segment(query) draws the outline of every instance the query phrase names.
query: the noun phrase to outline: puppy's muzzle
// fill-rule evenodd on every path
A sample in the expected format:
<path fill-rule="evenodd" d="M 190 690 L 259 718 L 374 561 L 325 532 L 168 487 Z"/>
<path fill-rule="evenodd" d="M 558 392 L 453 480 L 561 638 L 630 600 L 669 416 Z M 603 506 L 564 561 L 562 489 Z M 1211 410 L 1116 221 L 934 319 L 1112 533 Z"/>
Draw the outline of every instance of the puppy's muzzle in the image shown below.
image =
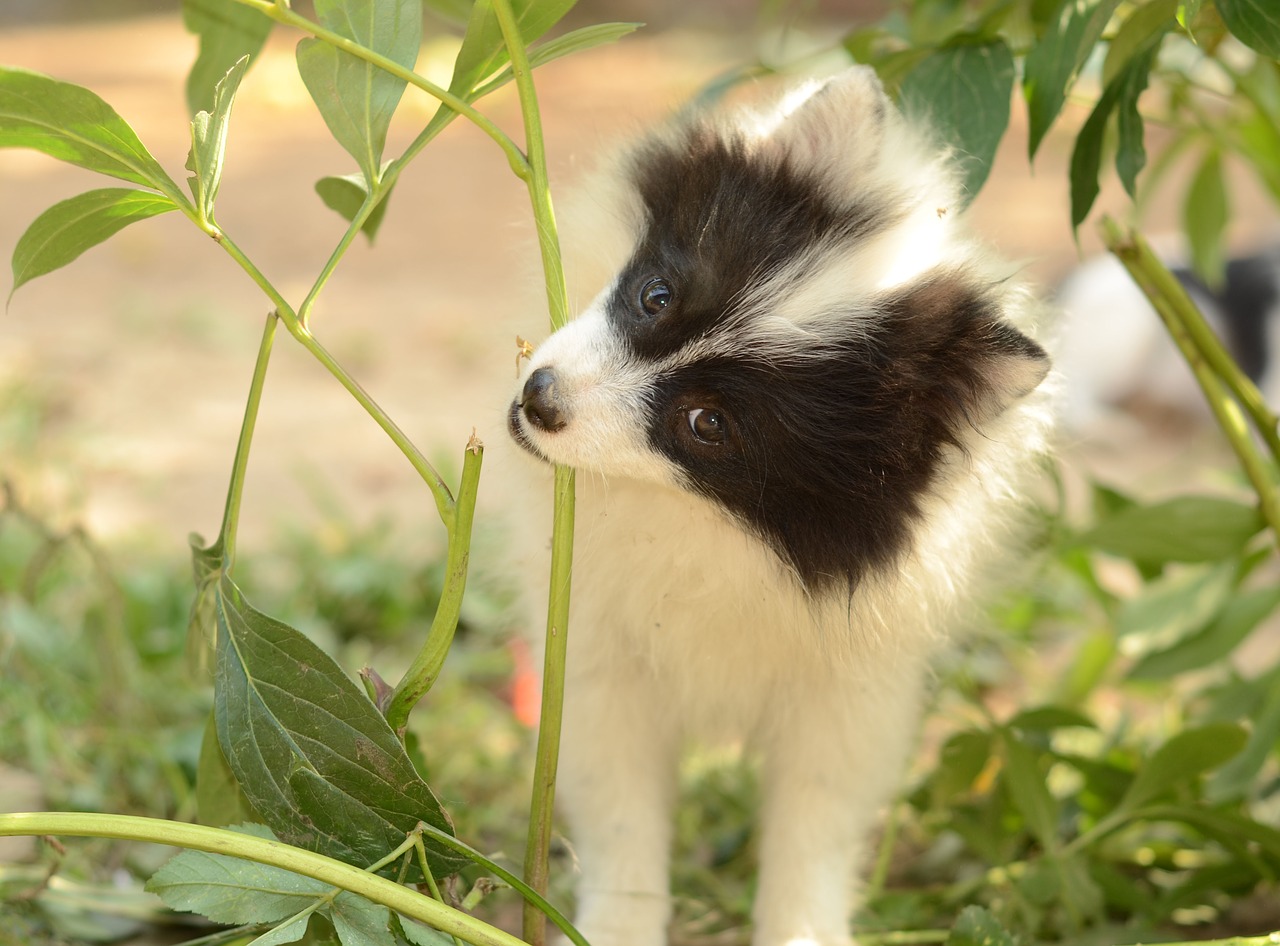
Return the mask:
<path fill-rule="evenodd" d="M 524 385 L 519 402 L 520 409 L 526 419 L 532 426 L 548 432 L 554 432 L 566 427 L 568 420 L 567 413 L 559 395 L 557 379 L 553 368 L 541 367 L 532 372 Z"/>

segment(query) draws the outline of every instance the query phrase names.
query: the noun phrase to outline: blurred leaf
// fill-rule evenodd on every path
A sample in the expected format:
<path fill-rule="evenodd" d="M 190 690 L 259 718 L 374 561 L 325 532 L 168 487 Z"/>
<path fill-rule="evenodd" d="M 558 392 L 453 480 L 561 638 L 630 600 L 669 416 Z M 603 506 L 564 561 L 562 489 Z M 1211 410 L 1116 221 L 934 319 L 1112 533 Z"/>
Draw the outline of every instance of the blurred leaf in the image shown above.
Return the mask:
<path fill-rule="evenodd" d="M 69 264 L 86 250 L 101 243 L 125 227 L 138 221 L 177 209 L 170 199 L 159 194 L 128 188 L 106 188 L 87 192 L 60 202 L 38 216 L 19 239 L 12 257 L 13 286 L 11 293 L 30 280 Z"/>
<path fill-rule="evenodd" d="M 1068 92 L 1106 27 L 1119 0 L 1062 0 L 1045 35 L 1027 54 L 1024 66 L 1024 90 L 1028 104 L 1029 120 L 1029 157 L 1033 159 L 1043 138 L 1061 110 Z"/>
<path fill-rule="evenodd" d="M 366 61 L 313 37 L 299 41 L 296 55 L 300 75 L 335 139 L 355 158 L 370 188 L 380 177 L 382 155 L 390 123 L 407 83 Z M 316 0 L 316 12 L 321 23 L 333 31 L 411 70 L 416 63 L 422 36 L 421 0 Z"/>
<path fill-rule="evenodd" d="M 536 68 L 567 55 L 615 42 L 641 27 L 641 23 L 618 22 L 601 24 L 580 28 L 528 50 L 530 68 Z M 509 65 L 493 79 L 477 91 L 482 94 L 487 94 L 511 81 L 514 77 Z"/>
<path fill-rule="evenodd" d="M 974 782 L 987 766 L 992 754 L 991 735 L 985 732 L 967 731 L 952 735 L 942 747 L 937 765 L 930 779 L 931 805 L 936 808 L 948 806 L 953 798 L 967 794 L 973 790 Z"/>
<path fill-rule="evenodd" d="M 493 73 L 509 60 L 500 28 L 490 0 L 475 0 L 465 35 L 455 63 L 449 91 L 461 97 L 466 97 L 478 83 Z M 535 42 L 563 18 L 574 5 L 577 0 L 512 0 L 511 6 L 521 38 L 527 46 Z"/>
<path fill-rule="evenodd" d="M 989 910 L 981 906 L 969 905 L 962 910 L 948 936 L 945 946 L 1016 946 L 1017 940 L 1006 930 Z"/>
<path fill-rule="evenodd" d="M 1131 60 L 1118 78 L 1120 90 L 1116 106 L 1118 138 L 1115 166 L 1121 181 L 1131 199 L 1137 199 L 1137 177 L 1147 163 L 1144 139 L 1146 123 L 1138 108 L 1139 99 L 1147 87 L 1151 70 L 1158 52 L 1158 47 L 1154 45 Z"/>
<path fill-rule="evenodd" d="M 1194 563 L 1211 563 L 1239 555 L 1248 543 L 1264 526 L 1261 514 L 1254 506 L 1218 497 L 1186 496 L 1145 506 L 1134 506 L 1107 518 L 1078 538 L 1080 543 L 1107 553 L 1153 565 L 1161 565 L 1171 562 Z"/>
<path fill-rule="evenodd" d="M 1005 729 L 1001 742 L 1005 763 L 1005 782 L 1015 806 L 1022 815 L 1030 831 L 1045 851 L 1052 852 L 1058 848 L 1058 805 L 1046 786 L 1045 776 L 1038 764 L 1038 754 L 1012 731 Z"/>
<path fill-rule="evenodd" d="M 1229 215 L 1228 199 L 1221 164 L 1221 155 L 1216 146 L 1208 148 L 1188 188 L 1183 209 L 1183 223 L 1190 250 L 1192 266 L 1197 275 L 1211 288 L 1220 287 L 1225 277 L 1225 265 L 1223 249 L 1223 235 Z"/>
<path fill-rule="evenodd" d="M 1241 726 L 1231 723 L 1216 723 L 1182 731 L 1169 739 L 1142 765 L 1116 811 L 1131 812 L 1201 775 L 1218 767 L 1237 754 L 1245 746 L 1247 735 Z"/>
<path fill-rule="evenodd" d="M 259 823 L 261 819 L 238 785 L 218 742 L 215 715 L 211 711 L 203 735 L 197 769 L 196 790 L 197 811 L 200 824 L 217 827 L 247 823 Z"/>
<path fill-rule="evenodd" d="M 1261 770 L 1280 743 L 1280 689 L 1273 688 L 1267 695 L 1264 703 L 1253 720 L 1248 740 L 1243 750 L 1214 773 L 1207 786 L 1206 797 L 1212 803 L 1220 803 L 1237 800 L 1246 796 Z"/>
<path fill-rule="evenodd" d="M 1072 150 L 1069 173 L 1071 204 L 1071 220 L 1073 231 L 1085 220 L 1099 193 L 1098 177 L 1101 166 L 1107 125 L 1119 94 L 1119 88 L 1115 84 L 1104 91 L 1077 135 Z"/>
<path fill-rule="evenodd" d="M 1246 816 L 1199 806 L 1158 805 L 1138 811 L 1139 816 L 1153 820 L 1175 821 L 1192 826 L 1205 835 L 1221 842 L 1229 848 L 1235 848 L 1242 842 L 1258 848 L 1271 864 L 1274 871 L 1280 864 L 1280 831 Z"/>
<path fill-rule="evenodd" d="M 435 795 L 421 779 L 383 716 L 328 655 L 297 631 L 251 608 L 233 582 L 222 576 L 217 599 L 218 641 L 215 680 L 215 704 L 219 741 L 234 774 L 251 803 L 283 841 L 365 868 L 399 845 L 421 820 L 451 834 L 452 828 Z M 438 878 L 456 871 L 465 861 L 429 839 L 425 839 L 431 868 Z M 395 873 L 399 865 L 391 864 L 383 872 Z M 420 874 L 416 867 L 409 871 L 410 879 Z"/>
<path fill-rule="evenodd" d="M 1175 26 L 1175 19 L 1181 0 L 1154 0 L 1150 2 L 1136 6 L 1120 25 L 1108 45 L 1102 71 L 1101 84 L 1103 88 L 1110 86 L 1125 67 L 1138 57 L 1145 55 L 1160 44 L 1165 34 Z"/>
<path fill-rule="evenodd" d="M 1280 59 L 1280 8 L 1271 0 L 1217 0 L 1216 6 L 1223 21 L 1234 36 L 1246 45 L 1258 52 L 1273 59 Z"/>
<path fill-rule="evenodd" d="M 1202 0 L 1183 0 L 1178 6 L 1176 17 L 1178 24 L 1190 37 L 1191 33 L 1190 24 L 1198 14 L 1202 5 Z"/>
<path fill-rule="evenodd" d="M 177 854 L 155 872 L 145 886 L 147 890 L 158 895 L 173 910 L 198 913 L 215 922 L 233 925 L 280 922 L 307 908 L 333 889 L 329 884 L 279 868 L 220 854 L 188 850 Z M 245 824 L 234 827 L 238 833 L 274 840 L 273 832 L 260 825 Z"/>
<path fill-rule="evenodd" d="M 1123 645 L 1125 652 L 1134 654 L 1167 648 L 1194 632 L 1198 632 L 1219 615 L 1236 587 L 1237 571 L 1235 564 L 1229 561 L 1211 569 L 1174 572 L 1148 583 L 1139 595 L 1123 601 L 1115 616 L 1115 633 L 1127 639 Z"/>
<path fill-rule="evenodd" d="M 247 55 L 252 60 L 261 50 L 273 26 L 273 21 L 258 10 L 230 0 L 183 0 L 183 19 L 186 30 L 199 36 L 199 53 L 187 77 L 186 96 L 188 110 L 191 115 L 214 108 L 216 86 L 235 63 Z"/>
<path fill-rule="evenodd" d="M 340 177 L 328 176 L 317 181 L 315 188 L 317 193 L 328 207 L 338 213 L 349 222 L 353 220 L 367 199 L 368 189 L 362 174 L 354 174 Z M 366 219 L 361 230 L 372 244 L 385 215 L 386 209 L 392 192 L 388 191 Z"/>
<path fill-rule="evenodd" d="M 1150 680 L 1167 679 L 1178 674 L 1207 667 L 1229 655 L 1262 620 L 1280 604 L 1280 586 L 1271 586 L 1232 597 L 1215 620 L 1201 632 L 1183 639 L 1166 649 L 1147 654 L 1128 673 L 1128 679 Z"/>
<path fill-rule="evenodd" d="M 237 89 L 248 67 L 249 58 L 245 55 L 235 63 L 216 85 L 212 112 L 202 111 L 196 113 L 191 122 L 192 144 L 185 167 L 194 173 L 188 182 L 201 218 L 210 222 L 213 218 L 213 208 L 219 187 L 224 160 L 230 112 Z"/>
<path fill-rule="evenodd" d="M 105 102 L 89 90 L 30 71 L 0 65 L 0 147 L 28 147 L 90 170 L 173 194 L 179 189 L 138 139 L 130 126 Z"/>
<path fill-rule="evenodd" d="M 1042 706 L 1020 711 L 1005 725 L 1016 730 L 1049 731 L 1062 728 L 1084 728 L 1097 729 L 1096 723 L 1076 710 L 1058 706 Z"/>
<path fill-rule="evenodd" d="M 473 0 L 424 0 L 424 7 L 431 13 L 451 24 L 458 27 L 465 26 L 473 5 Z"/>
<path fill-rule="evenodd" d="M 908 114 L 928 121 L 945 142 L 956 149 L 964 172 L 963 186 L 966 203 L 976 196 L 989 174 L 999 144 L 1008 126 L 1014 77 L 1013 56 L 1002 40 L 981 44 L 961 43 L 941 48 L 917 64 L 901 83 L 900 90 L 902 105 Z"/>

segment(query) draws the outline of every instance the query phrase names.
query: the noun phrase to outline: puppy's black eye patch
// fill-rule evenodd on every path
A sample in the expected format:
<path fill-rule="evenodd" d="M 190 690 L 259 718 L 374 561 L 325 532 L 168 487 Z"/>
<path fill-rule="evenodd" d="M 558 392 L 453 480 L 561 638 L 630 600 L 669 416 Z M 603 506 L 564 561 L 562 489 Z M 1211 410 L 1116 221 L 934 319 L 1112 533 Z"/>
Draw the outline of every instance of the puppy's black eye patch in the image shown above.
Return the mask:
<path fill-rule="evenodd" d="M 674 302 L 674 291 L 668 282 L 661 278 L 655 278 L 647 281 L 640 290 L 638 300 L 641 310 L 652 316 L 657 316 Z"/>

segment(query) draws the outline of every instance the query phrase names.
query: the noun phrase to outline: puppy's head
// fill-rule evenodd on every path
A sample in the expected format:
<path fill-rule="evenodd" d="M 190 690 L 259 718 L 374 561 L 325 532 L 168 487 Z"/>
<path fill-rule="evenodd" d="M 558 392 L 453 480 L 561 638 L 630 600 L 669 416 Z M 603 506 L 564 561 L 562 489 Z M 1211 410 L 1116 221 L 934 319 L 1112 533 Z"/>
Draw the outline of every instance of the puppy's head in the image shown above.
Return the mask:
<path fill-rule="evenodd" d="M 974 251 L 955 234 L 952 176 L 942 158 L 901 121 L 869 70 L 856 69 L 786 98 L 771 112 L 689 120 L 643 144 L 622 164 L 608 218 L 630 226 L 629 256 L 585 311 L 536 350 L 520 382 L 508 418 L 517 442 L 549 462 L 676 486 L 711 499 L 771 547 L 809 589 L 855 585 L 869 569 L 886 565 L 907 548 L 920 505 L 949 451 L 961 453 L 982 428 L 1038 385 L 1049 368 L 1044 351 L 1009 322 L 1005 290 L 976 266 Z"/>

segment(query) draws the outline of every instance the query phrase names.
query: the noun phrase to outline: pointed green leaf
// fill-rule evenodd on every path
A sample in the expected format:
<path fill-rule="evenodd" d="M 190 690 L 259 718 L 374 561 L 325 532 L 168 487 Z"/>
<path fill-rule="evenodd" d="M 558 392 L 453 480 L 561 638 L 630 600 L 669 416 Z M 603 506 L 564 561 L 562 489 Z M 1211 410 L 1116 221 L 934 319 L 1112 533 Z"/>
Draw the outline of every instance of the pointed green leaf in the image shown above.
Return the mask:
<path fill-rule="evenodd" d="M 1144 142 L 1145 122 L 1138 108 L 1139 98 L 1148 85 L 1149 76 L 1157 55 L 1158 47 L 1154 45 L 1130 61 L 1118 78 L 1120 90 L 1117 106 L 1117 118 L 1118 140 L 1115 166 L 1122 183 L 1131 199 L 1137 199 L 1137 176 L 1146 165 L 1146 154 Z"/>
<path fill-rule="evenodd" d="M 0 147 L 28 147 L 90 170 L 135 183 L 153 187 L 173 196 L 179 189 L 139 140 L 129 125 L 102 99 L 87 89 L 26 70 L 0 66 Z"/>
<path fill-rule="evenodd" d="M 363 205 L 368 193 L 363 174 L 340 176 L 330 176 L 320 179 L 314 187 L 326 206 L 338 213 L 349 222 L 353 220 Z M 381 224 L 392 192 L 388 191 L 370 214 L 360 229 L 372 244 Z"/>
<path fill-rule="evenodd" d="M 214 204 L 220 183 L 225 151 L 230 112 L 237 89 L 248 67 L 249 57 L 244 56 L 236 62 L 216 85 L 212 112 L 200 110 L 191 121 L 192 145 L 185 165 L 194 174 L 188 181 L 200 216 L 207 221 L 212 220 Z"/>
<path fill-rule="evenodd" d="M 1215 723 L 1181 732 L 1169 739 L 1142 765 L 1116 810 L 1133 811 L 1208 771 L 1215 769 L 1237 754 L 1245 745 L 1247 737 L 1243 728 L 1233 723 Z"/>
<path fill-rule="evenodd" d="M 1135 58 L 1144 54 L 1160 43 L 1166 33 L 1174 27 L 1176 13 L 1182 0 L 1154 0 L 1135 7 L 1119 27 L 1108 45 L 1102 73 L 1102 87 L 1109 86 L 1126 66 Z"/>
<path fill-rule="evenodd" d="M 268 931 L 255 938 L 251 942 L 251 946 L 281 946 L 301 940 L 307 933 L 311 914 L 299 916 Z"/>
<path fill-rule="evenodd" d="M 1234 596 L 1227 602 L 1221 613 L 1207 628 L 1200 632 L 1180 640 L 1170 647 L 1149 654 L 1135 664 L 1127 675 L 1130 680 L 1155 680 L 1166 679 L 1185 672 L 1204 668 L 1229 655 L 1262 620 L 1280 605 L 1280 586 L 1269 586 Z"/>
<path fill-rule="evenodd" d="M 963 187 L 966 203 L 975 197 L 988 176 L 999 144 L 1008 126 L 1011 94 L 1014 82 L 1014 66 L 1012 54 L 1004 42 L 997 40 L 982 44 L 962 43 L 939 49 L 915 66 L 902 82 L 900 88 L 901 100 L 907 114 L 927 120 L 947 143 L 954 148 L 964 171 Z"/>
<path fill-rule="evenodd" d="M 262 820 L 239 787 L 218 742 L 215 715 L 211 712 L 203 735 L 197 767 L 196 792 L 197 811 L 200 824 L 217 827 L 246 823 L 258 823 Z"/>
<path fill-rule="evenodd" d="M 390 121 L 404 91 L 407 82 L 351 54 L 342 51 L 316 38 L 302 39 L 297 48 L 297 62 L 300 75 L 335 139 L 352 155 L 369 183 L 378 180 Z M 327 28 L 411 70 L 417 61 L 422 32 L 422 0 L 316 0 L 316 13 Z"/>
<path fill-rule="evenodd" d="M 1215 804 L 1244 798 L 1280 742 L 1280 689 L 1272 689 L 1267 695 L 1263 704 L 1254 717 L 1248 740 L 1242 751 L 1216 771 L 1207 786 L 1206 793 L 1208 799 Z"/>
<path fill-rule="evenodd" d="M 1099 193 L 1098 177 L 1101 166 L 1107 124 L 1118 97 L 1118 88 L 1113 85 L 1104 91 L 1077 135 L 1072 151 L 1069 174 L 1071 202 L 1071 220 L 1073 231 L 1086 219 Z"/>
<path fill-rule="evenodd" d="M 400 916 L 400 926 L 405 939 L 413 946 L 455 946 L 452 937 L 435 929 Z"/>
<path fill-rule="evenodd" d="M 1272 0 L 1217 0 L 1216 6 L 1226 26 L 1235 37 L 1254 50 L 1272 59 L 1280 59 L 1280 7 Z"/>
<path fill-rule="evenodd" d="M 1024 70 L 1024 91 L 1028 103 L 1029 121 L 1029 157 L 1033 158 L 1045 134 L 1059 113 L 1081 69 L 1103 33 L 1119 0 L 1062 0 L 1045 34 L 1026 56 Z"/>
<path fill-rule="evenodd" d="M 76 259 L 86 250 L 101 243 L 131 223 L 177 209 L 169 198 L 158 194 L 127 188 L 107 188 L 88 192 L 58 203 L 37 217 L 19 239 L 12 257 L 13 291 L 30 280 L 66 265 Z"/>
<path fill-rule="evenodd" d="M 1058 847 L 1058 805 L 1048 789 L 1044 774 L 1038 766 L 1036 752 L 1011 731 L 1005 730 L 1001 741 L 1005 763 L 1004 782 L 1014 803 L 1022 815 L 1030 831 L 1045 851 L 1052 852 Z"/>
<path fill-rule="evenodd" d="M 1178 24 L 1189 36 L 1191 35 L 1190 24 L 1198 14 L 1202 5 L 1202 0 L 1183 0 L 1178 6 L 1176 17 Z"/>
<path fill-rule="evenodd" d="M 391 913 L 387 907 L 348 892 L 338 895 L 326 912 L 332 922 L 342 946 L 395 946 L 395 938 L 390 931 Z"/>
<path fill-rule="evenodd" d="M 1201 496 L 1187 496 L 1144 506 L 1134 506 L 1109 517 L 1079 538 L 1082 543 L 1102 551 L 1152 565 L 1162 565 L 1169 562 L 1210 563 L 1240 554 L 1248 543 L 1265 525 L 1256 507 L 1224 498 Z"/>
<path fill-rule="evenodd" d="M 234 64 L 247 55 L 252 61 L 261 50 L 273 26 L 273 21 L 260 11 L 232 0 L 183 0 L 183 18 L 186 29 L 199 37 L 199 54 L 187 77 L 186 92 L 188 111 L 193 115 L 202 110 L 211 110 L 214 106 L 216 86 Z"/>
<path fill-rule="evenodd" d="M 448 91 L 465 98 L 477 84 L 500 68 L 509 60 L 499 25 L 490 0 L 475 0 L 464 38 L 456 60 Z M 577 0 L 512 0 L 511 7 L 520 35 L 527 47 L 551 29 L 574 5 Z"/>
<path fill-rule="evenodd" d="M 421 779 L 384 717 L 334 661 L 304 635 L 252 608 L 232 581 L 223 575 L 217 593 L 218 640 L 215 676 L 215 705 L 219 741 L 234 774 L 251 803 L 283 841 L 363 867 L 383 858 L 423 821 L 446 833 L 453 830 L 435 795 Z M 466 861 L 427 839 L 428 861 L 435 876 L 447 876 Z M 391 863 L 383 872 L 396 873 L 400 865 Z M 410 880 L 421 874 L 415 867 L 409 871 Z"/>
<path fill-rule="evenodd" d="M 642 23 L 617 22 L 593 25 L 575 30 L 528 50 L 530 67 L 535 68 L 565 56 L 614 42 L 641 27 Z M 473 99 L 488 94 L 513 80 L 514 77 L 509 64 L 491 80 L 475 90 L 475 95 L 467 97 Z"/>
<path fill-rule="evenodd" d="M 154 873 L 145 886 L 147 890 L 158 895 L 171 909 L 198 913 L 216 922 L 235 925 L 279 922 L 295 915 L 332 890 L 331 885 L 279 868 L 220 854 L 189 850 L 174 856 Z M 254 837 L 274 839 L 272 832 L 261 825 L 239 825 L 234 830 Z"/>
<path fill-rule="evenodd" d="M 1195 273 L 1210 287 L 1221 286 L 1225 277 L 1225 265 L 1223 243 L 1224 232 L 1229 215 L 1229 203 L 1222 169 L 1221 156 L 1216 146 L 1211 146 L 1206 152 L 1188 188 L 1183 209 L 1183 222 Z"/>

